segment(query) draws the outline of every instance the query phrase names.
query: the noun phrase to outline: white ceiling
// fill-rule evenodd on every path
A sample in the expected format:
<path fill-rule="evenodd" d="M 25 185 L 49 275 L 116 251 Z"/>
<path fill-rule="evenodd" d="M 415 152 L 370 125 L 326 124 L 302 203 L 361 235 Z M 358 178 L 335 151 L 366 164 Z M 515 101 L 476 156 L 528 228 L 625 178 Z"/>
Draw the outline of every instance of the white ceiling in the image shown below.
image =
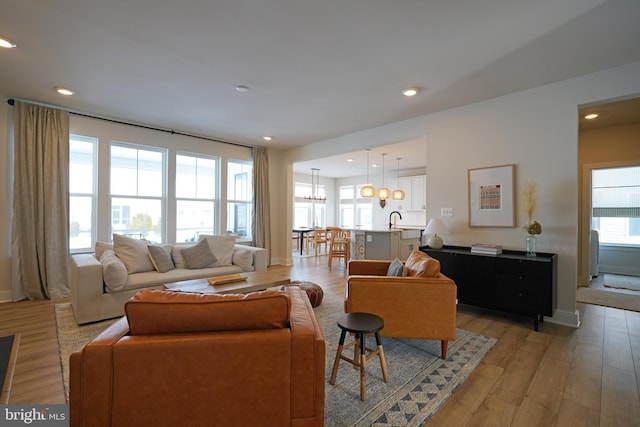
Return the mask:
<path fill-rule="evenodd" d="M 0 34 L 18 42 L 18 49 L 0 49 L 0 95 L 58 105 L 67 109 L 246 144 L 282 148 L 308 144 L 374 127 L 640 60 L 640 0 L 547 0 L 525 1 L 495 0 L 314 0 L 135 0 L 94 0 L 22 1 L 0 0 Z M 60 97 L 52 89 L 59 84 L 76 90 L 74 97 Z M 410 85 L 423 89 L 414 98 L 406 98 L 399 92 Z M 403 157 L 401 168 L 409 168 L 410 152 L 389 155 Z M 234 90 L 237 85 L 250 85 L 251 91 L 242 94 Z M 261 140 L 264 134 L 275 138 L 269 144 Z"/>

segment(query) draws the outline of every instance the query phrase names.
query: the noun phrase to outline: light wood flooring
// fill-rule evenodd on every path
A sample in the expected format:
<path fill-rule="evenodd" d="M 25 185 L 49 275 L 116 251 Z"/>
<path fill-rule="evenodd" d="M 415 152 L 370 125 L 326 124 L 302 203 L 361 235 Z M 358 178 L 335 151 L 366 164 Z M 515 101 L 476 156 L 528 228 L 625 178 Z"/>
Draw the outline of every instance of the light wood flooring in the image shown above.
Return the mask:
<path fill-rule="evenodd" d="M 426 425 L 431 426 L 640 426 L 640 313 L 591 305 L 580 304 L 582 326 L 577 329 L 542 322 L 539 332 L 533 332 L 532 319 L 460 305 L 458 311 L 458 327 L 497 338 L 497 344 L 470 377 L 437 412 Z M 64 397 L 53 310 L 54 304 L 62 301 L 24 301 L 0 304 L 0 335 L 21 333 L 21 342 L 9 403 L 64 403 Z M 344 264 L 335 260 L 331 273 L 327 267 L 327 256 L 303 258 L 295 257 L 293 267 L 273 266 L 273 270 L 290 269 L 292 279 L 312 281 L 321 285 L 327 293 L 343 295 L 346 272 Z"/>

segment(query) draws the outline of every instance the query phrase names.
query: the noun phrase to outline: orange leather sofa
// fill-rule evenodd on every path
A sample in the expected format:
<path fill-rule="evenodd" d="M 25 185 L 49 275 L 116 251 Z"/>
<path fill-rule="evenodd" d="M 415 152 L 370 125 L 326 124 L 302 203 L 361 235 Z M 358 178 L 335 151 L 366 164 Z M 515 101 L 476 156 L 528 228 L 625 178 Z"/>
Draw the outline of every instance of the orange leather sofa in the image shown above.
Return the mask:
<path fill-rule="evenodd" d="M 70 426 L 286 426 L 299 427 L 324 425 L 325 341 L 306 294 L 299 287 L 291 286 L 282 291 L 265 291 L 242 295 L 214 295 L 192 294 L 158 290 L 142 290 L 125 305 L 126 315 L 70 357 Z"/>
<path fill-rule="evenodd" d="M 402 338 L 432 339 L 441 341 L 441 357 L 445 360 L 449 340 L 456 340 L 456 308 L 457 288 L 453 280 L 440 273 L 440 262 L 419 251 L 413 251 L 404 264 L 406 273 L 404 277 L 387 276 L 387 272 L 392 260 L 351 260 L 348 265 L 348 275 L 345 293 L 345 312 L 367 312 L 383 317 L 384 327 L 381 332 L 382 336 Z"/>

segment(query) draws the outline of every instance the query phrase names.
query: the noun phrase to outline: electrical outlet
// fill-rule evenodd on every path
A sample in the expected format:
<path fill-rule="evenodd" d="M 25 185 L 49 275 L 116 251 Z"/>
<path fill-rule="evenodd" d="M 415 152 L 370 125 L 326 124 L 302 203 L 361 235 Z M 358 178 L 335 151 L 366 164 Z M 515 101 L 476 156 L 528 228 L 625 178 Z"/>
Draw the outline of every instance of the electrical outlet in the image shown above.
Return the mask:
<path fill-rule="evenodd" d="M 441 208 L 441 216 L 446 217 L 452 217 L 453 215 L 453 208 Z"/>

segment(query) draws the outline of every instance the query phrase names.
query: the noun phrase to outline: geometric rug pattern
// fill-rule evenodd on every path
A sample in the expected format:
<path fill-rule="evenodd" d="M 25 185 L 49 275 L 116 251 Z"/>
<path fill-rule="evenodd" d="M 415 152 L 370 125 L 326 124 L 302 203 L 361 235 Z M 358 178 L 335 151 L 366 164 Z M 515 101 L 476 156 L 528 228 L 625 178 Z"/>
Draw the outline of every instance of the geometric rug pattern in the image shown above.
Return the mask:
<path fill-rule="evenodd" d="M 366 401 L 360 401 L 360 388 L 359 371 L 346 362 L 340 362 L 335 386 L 329 383 L 340 334 L 340 330 L 336 323 L 343 310 L 342 298 L 326 294 L 323 303 L 315 309 L 317 318 L 325 336 L 326 346 L 325 427 L 359 426 L 419 426 L 425 423 L 473 371 L 496 343 L 496 339 L 458 329 L 456 340 L 449 343 L 446 361 L 440 358 L 441 350 L 441 341 L 409 339 L 382 338 L 389 377 L 388 384 L 383 381 L 380 365 L 377 356 L 367 362 Z M 367 346 L 375 348 L 374 337 L 367 337 Z"/>

